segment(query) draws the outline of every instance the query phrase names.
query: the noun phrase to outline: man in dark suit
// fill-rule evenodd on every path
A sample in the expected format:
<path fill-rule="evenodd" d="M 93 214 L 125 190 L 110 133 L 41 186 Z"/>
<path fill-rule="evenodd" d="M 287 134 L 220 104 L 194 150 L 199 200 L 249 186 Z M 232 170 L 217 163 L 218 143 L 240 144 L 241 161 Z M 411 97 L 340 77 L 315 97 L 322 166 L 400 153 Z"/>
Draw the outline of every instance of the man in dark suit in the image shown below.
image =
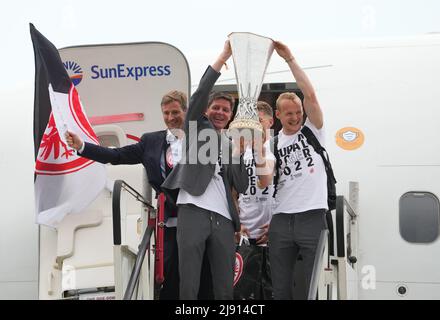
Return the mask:
<path fill-rule="evenodd" d="M 173 167 L 179 160 L 181 156 L 181 134 L 187 107 L 187 98 L 185 93 L 174 90 L 164 95 L 161 102 L 162 116 L 168 129 L 144 134 L 138 143 L 118 148 L 107 148 L 83 142 L 75 133 L 68 132 L 66 139 L 70 147 L 76 149 L 81 156 L 103 163 L 120 164 L 137 164 L 142 163 L 146 170 L 149 182 L 153 189 L 158 193 L 162 192 L 161 185 Z M 176 238 L 177 208 L 173 202 L 167 200 L 165 204 L 164 255 L 164 282 L 160 292 L 159 300 L 179 299 L 179 288 L 178 255 Z M 202 298 L 207 299 L 212 298 L 212 290 L 210 281 L 204 281 L 205 285 L 200 292 Z M 210 279 L 209 268 L 204 267 L 204 278 Z"/>
<path fill-rule="evenodd" d="M 162 185 L 163 190 L 167 192 L 179 190 L 177 201 L 179 209 L 177 237 L 179 254 L 180 290 L 180 298 L 193 300 L 197 298 L 202 261 L 205 251 L 208 256 L 213 281 L 214 299 L 233 299 L 233 273 L 235 258 L 235 250 L 234 233 L 240 230 L 240 224 L 236 208 L 232 199 L 233 188 L 239 193 L 245 192 L 248 185 L 248 177 L 242 160 L 238 143 L 232 144 L 229 138 L 222 132 L 232 117 L 234 101 L 230 95 L 216 92 L 210 96 L 210 92 L 219 76 L 221 68 L 231 55 L 230 43 L 226 41 L 223 51 L 213 65 L 208 67 L 203 76 L 196 91 L 191 97 L 184 127 L 186 142 L 181 160 L 173 170 Z"/>

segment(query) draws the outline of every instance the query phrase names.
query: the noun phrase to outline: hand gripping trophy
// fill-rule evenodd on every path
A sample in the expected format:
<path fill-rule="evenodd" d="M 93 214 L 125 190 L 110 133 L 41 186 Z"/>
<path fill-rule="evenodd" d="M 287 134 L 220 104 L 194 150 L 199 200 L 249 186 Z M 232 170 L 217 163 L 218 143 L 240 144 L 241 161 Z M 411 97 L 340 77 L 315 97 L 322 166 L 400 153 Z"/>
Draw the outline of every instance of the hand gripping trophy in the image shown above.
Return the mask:
<path fill-rule="evenodd" d="M 263 129 L 260 123 L 257 108 L 257 103 L 261 90 L 264 77 L 269 61 L 274 49 L 274 44 L 272 39 L 254 34 L 245 32 L 234 32 L 229 35 L 238 89 L 239 102 L 236 114 L 229 127 L 230 131 L 236 130 L 242 132 L 247 130 L 254 137 L 257 132 L 261 134 Z"/>

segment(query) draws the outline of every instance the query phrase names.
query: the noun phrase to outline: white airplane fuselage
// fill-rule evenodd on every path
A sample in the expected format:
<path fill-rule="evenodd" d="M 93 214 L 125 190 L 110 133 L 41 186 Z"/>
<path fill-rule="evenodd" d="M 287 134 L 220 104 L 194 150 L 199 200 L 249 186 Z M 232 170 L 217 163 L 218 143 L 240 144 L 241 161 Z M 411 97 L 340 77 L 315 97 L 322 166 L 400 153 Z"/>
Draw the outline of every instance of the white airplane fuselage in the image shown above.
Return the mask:
<path fill-rule="evenodd" d="M 291 50 L 313 84 L 323 111 L 327 148 L 337 180 L 337 194 L 349 198 L 349 182 L 353 181 L 359 184 L 357 251 L 355 274 L 349 284 L 349 299 L 440 299 L 439 214 L 438 199 L 440 195 L 440 128 L 438 124 L 440 117 L 440 91 L 437 87 L 440 82 L 440 35 L 433 34 L 419 37 L 375 41 L 303 44 L 289 43 Z M 53 271 L 58 246 L 56 231 L 40 227 L 39 249 L 35 244 L 39 228 L 27 226 L 27 237 L 17 233 L 11 234 L 7 242 L 9 247 L 15 243 L 33 259 L 24 262 L 19 259 L 7 259 L 8 251 L 0 252 L 2 261 L 8 261 L 0 283 L 10 297 L 19 298 L 22 291 L 30 298 L 58 299 L 63 297 L 62 277 L 62 270 Z M 97 278 L 93 279 L 93 267 L 104 273 L 102 287 L 112 287 L 111 251 L 111 213 L 105 213 L 104 224 L 99 227 L 93 226 L 76 231 L 73 241 L 75 248 L 72 257 L 65 259 L 74 259 L 76 254 L 85 255 L 81 260 L 91 268 L 80 282 L 82 287 L 98 287 Z M 294 79 L 285 62 L 274 53 L 264 79 L 263 93 L 273 101 L 282 90 L 297 90 Z M 137 134 L 157 130 L 164 127 L 159 110 L 159 102 L 156 97 L 145 104 L 155 104 L 144 127 L 135 122 L 133 129 L 128 122 L 122 126 L 123 132 Z M 216 55 L 213 53 L 197 60 L 192 66 L 192 92 L 206 67 Z M 231 60 L 229 70 L 224 70 L 216 85 L 218 89 L 226 88 L 233 90 L 236 83 Z M 101 244 L 107 263 L 94 262 L 94 248 L 87 246 L 90 239 L 108 242 Z M 143 169 L 123 169 L 109 169 L 114 180 L 120 175 L 137 176 Z M 19 228 L 23 220 L 27 225 L 32 214 L 24 214 L 17 208 L 14 214 L 20 214 L 23 218 L 13 220 L 9 228 Z M 93 106 L 93 115 L 104 115 L 105 105 Z M 133 236 L 127 235 L 128 242 L 136 243 L 140 236 L 132 229 Z M 33 202 L 32 188 L 20 198 Z M 31 284 L 21 291 L 19 284 L 25 277 Z M 10 270 L 19 265 L 20 276 L 15 278 Z M 86 92 L 83 98 L 93 104 L 92 92 Z M 179 82 L 180 90 L 187 90 L 189 83 Z M 116 106 L 110 113 L 124 113 L 124 107 L 119 111 Z M 134 81 L 126 87 L 135 86 L 140 82 Z M 32 154 L 32 147 L 22 152 Z M 110 211 L 110 204 L 101 208 Z M 38 282 L 34 276 L 39 268 Z M 84 102 L 86 113 L 88 107 Z"/>

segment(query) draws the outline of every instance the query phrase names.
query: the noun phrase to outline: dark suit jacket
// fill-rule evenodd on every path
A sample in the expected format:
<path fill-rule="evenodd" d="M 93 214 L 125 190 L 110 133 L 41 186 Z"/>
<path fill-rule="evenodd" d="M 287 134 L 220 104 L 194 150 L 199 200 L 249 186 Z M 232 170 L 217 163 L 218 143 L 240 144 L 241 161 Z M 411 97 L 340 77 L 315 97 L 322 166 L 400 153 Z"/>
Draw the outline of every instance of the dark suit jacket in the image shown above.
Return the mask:
<path fill-rule="evenodd" d="M 164 155 L 164 152 L 168 145 L 166 139 L 166 130 L 142 134 L 140 142 L 119 148 L 108 148 L 88 143 L 85 143 L 85 147 L 83 151 L 80 155 L 87 158 L 94 160 L 101 163 L 110 163 L 114 165 L 123 164 L 143 164 L 147 172 L 148 181 L 154 190 L 158 193 L 162 192 L 161 185 L 164 180 L 161 169 L 161 159 Z M 177 211 L 174 204 L 167 201 L 165 213 L 166 218 L 171 215 L 174 216 Z"/>
<path fill-rule="evenodd" d="M 212 124 L 204 114 L 207 108 L 209 95 L 214 85 L 220 74 L 210 67 L 208 67 L 201 80 L 198 88 L 191 97 L 185 121 L 185 127 L 186 141 L 181 160 L 173 169 L 165 181 L 162 185 L 162 189 L 167 192 L 182 188 L 192 195 L 199 196 L 204 193 L 215 172 L 215 167 L 218 160 L 218 150 L 209 154 L 210 160 L 208 164 L 201 163 L 198 156 L 200 148 L 205 145 L 207 141 L 198 141 L 198 137 L 190 137 L 190 121 L 196 122 L 197 134 L 202 130 L 211 130 L 218 141 L 218 146 L 222 145 L 222 158 L 223 176 L 229 208 L 236 232 L 240 229 L 240 224 L 238 214 L 235 206 L 232 200 L 231 189 L 233 187 L 240 193 L 244 193 L 248 186 L 248 178 L 242 158 L 232 159 L 232 146 L 231 142 L 225 135 L 221 135 L 216 132 Z"/>

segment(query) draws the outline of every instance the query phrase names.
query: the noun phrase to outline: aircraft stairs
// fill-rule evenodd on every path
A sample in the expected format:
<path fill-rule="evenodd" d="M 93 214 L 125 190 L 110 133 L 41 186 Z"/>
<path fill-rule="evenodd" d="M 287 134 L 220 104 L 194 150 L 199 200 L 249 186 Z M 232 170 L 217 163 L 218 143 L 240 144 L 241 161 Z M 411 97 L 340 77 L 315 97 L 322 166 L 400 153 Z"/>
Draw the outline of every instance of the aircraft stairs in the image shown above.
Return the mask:
<path fill-rule="evenodd" d="M 358 215 L 356 211 L 358 195 L 358 184 L 350 181 L 350 197 L 349 201 L 343 195 L 337 196 L 336 205 L 336 210 L 327 214 L 328 230 L 322 230 L 320 237 L 310 286 L 307 290 L 304 283 L 302 260 L 300 256 L 296 266 L 294 295 L 295 299 L 344 300 L 357 298 L 357 270 L 356 265 L 357 259 Z M 143 237 L 138 249 L 138 254 L 129 250 L 121 244 L 118 235 L 118 196 L 120 192 L 117 188 L 128 186 L 122 181 L 116 181 L 113 196 L 113 209 L 115 257 L 115 284 L 116 298 L 130 299 L 145 298 L 154 298 L 154 278 L 158 276 L 154 271 L 154 262 L 159 260 L 153 257 L 155 253 L 160 252 L 161 248 L 155 248 L 154 241 L 155 235 L 162 224 L 156 225 L 156 210 L 146 203 L 144 204 L 149 208 L 150 216 L 149 222 L 146 226 Z M 122 268 L 124 259 L 131 259 L 132 270 Z M 144 261 L 147 251 L 149 254 L 148 259 Z"/>

